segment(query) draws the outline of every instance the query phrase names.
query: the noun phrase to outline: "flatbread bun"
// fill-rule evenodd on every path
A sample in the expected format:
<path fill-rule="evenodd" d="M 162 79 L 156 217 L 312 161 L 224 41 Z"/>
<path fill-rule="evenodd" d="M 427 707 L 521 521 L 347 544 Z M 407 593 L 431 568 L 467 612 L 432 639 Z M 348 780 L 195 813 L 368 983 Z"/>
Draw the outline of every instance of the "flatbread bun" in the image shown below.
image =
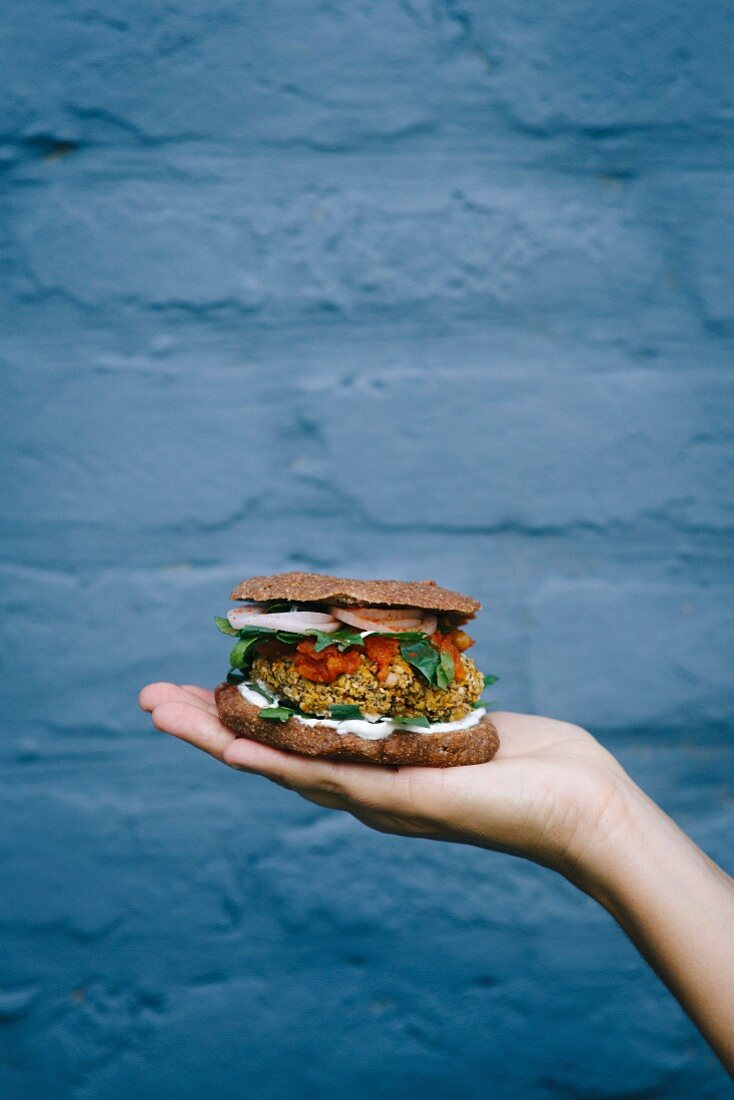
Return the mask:
<path fill-rule="evenodd" d="M 499 738 L 490 717 L 484 716 L 474 727 L 445 733 L 426 734 L 397 731 L 382 740 L 370 741 L 353 734 L 340 734 L 332 727 L 324 725 L 308 726 L 294 717 L 283 723 L 259 717 L 259 708 L 243 698 L 236 686 L 223 683 L 216 688 L 215 697 L 221 721 L 236 734 L 285 750 L 310 756 L 336 760 L 407 766 L 446 767 L 480 764 L 491 760 L 499 749 Z"/>
<path fill-rule="evenodd" d="M 266 601 L 280 599 L 302 602 L 330 603 L 344 607 L 370 605 L 389 607 L 413 607 L 430 611 L 451 612 L 471 617 L 481 608 L 481 604 L 470 597 L 439 586 L 435 581 L 364 580 L 301 572 L 283 573 L 249 578 L 241 582 L 230 595 L 233 600 L 245 600 Z"/>

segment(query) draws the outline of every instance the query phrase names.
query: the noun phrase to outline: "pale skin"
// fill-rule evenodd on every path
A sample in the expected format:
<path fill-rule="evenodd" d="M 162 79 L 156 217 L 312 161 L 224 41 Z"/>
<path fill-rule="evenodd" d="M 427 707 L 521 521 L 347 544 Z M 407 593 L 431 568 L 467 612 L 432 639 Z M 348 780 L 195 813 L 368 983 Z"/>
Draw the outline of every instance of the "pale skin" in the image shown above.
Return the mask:
<path fill-rule="evenodd" d="M 142 689 L 139 703 L 159 729 L 192 744 L 235 770 L 259 774 L 319 805 L 349 813 L 368 826 L 381 832 L 459 842 L 521 856 L 555 870 L 607 908 L 697 1025 L 730 1073 L 734 1076 L 734 880 L 708 858 L 678 826 L 638 788 L 614 757 L 582 728 L 552 719 L 508 713 L 492 713 L 502 744 L 493 762 L 459 769 L 391 768 L 323 761 L 285 752 L 236 736 L 219 721 L 212 692 L 200 687 L 157 682 Z"/>

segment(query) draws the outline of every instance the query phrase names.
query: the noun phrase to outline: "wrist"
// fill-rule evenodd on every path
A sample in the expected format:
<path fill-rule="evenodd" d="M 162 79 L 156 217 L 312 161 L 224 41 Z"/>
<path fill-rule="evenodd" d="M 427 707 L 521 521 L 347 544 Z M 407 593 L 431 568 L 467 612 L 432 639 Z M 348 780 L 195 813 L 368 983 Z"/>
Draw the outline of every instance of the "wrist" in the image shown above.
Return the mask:
<path fill-rule="evenodd" d="M 701 898 L 712 890 L 718 891 L 723 879 L 731 889 L 731 881 L 656 803 L 652 801 L 628 776 L 618 783 L 605 811 L 584 850 L 567 877 L 607 909 L 620 924 L 626 926 L 632 915 L 685 909 L 692 897 Z"/>
<path fill-rule="evenodd" d="M 569 880 L 616 916 L 618 908 L 623 905 L 626 889 L 641 868 L 651 847 L 656 847 L 667 832 L 676 827 L 658 806 L 623 772 L 610 780 L 601 811 L 595 810 L 592 820 L 569 847 L 562 871 Z"/>
<path fill-rule="evenodd" d="M 631 782 L 619 791 L 620 805 L 615 827 L 589 848 L 588 859 L 578 862 L 576 884 L 602 904 L 633 941 L 699 1027 L 730 1071 L 734 1073 L 734 994 L 731 983 L 731 930 L 734 925 L 734 883 L 670 818 Z"/>

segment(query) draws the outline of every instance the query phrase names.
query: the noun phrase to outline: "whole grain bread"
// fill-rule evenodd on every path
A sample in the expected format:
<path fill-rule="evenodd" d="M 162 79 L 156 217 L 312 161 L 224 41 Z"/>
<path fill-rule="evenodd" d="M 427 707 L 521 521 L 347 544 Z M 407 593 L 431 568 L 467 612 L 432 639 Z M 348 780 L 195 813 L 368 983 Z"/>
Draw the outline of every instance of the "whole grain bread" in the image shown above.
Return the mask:
<path fill-rule="evenodd" d="M 309 602 L 328 603 L 344 607 L 368 605 L 387 607 L 413 607 L 425 610 L 459 614 L 470 618 L 481 608 L 481 604 L 470 597 L 439 586 L 435 581 L 365 580 L 302 572 L 287 572 L 278 574 L 258 576 L 243 580 L 230 595 L 233 600 L 246 600 L 265 601 L 281 599 L 297 602 Z"/>
<path fill-rule="evenodd" d="M 223 683 L 214 690 L 220 720 L 236 734 L 285 750 L 326 759 L 400 766 L 452 767 L 483 763 L 492 759 L 499 748 L 499 738 L 490 717 L 484 715 L 474 727 L 443 733 L 414 733 L 396 730 L 385 739 L 370 741 L 353 734 L 340 734 L 332 727 L 324 725 L 309 726 L 294 717 L 283 723 L 259 717 L 259 707 L 245 700 L 235 686 Z"/>

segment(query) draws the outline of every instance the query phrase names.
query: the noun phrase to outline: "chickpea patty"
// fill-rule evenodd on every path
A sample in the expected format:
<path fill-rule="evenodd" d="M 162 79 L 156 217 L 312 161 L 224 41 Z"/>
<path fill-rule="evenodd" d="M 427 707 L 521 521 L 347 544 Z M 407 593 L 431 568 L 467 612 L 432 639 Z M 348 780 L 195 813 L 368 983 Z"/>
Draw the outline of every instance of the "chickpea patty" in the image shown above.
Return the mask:
<path fill-rule="evenodd" d="M 250 676 L 255 681 L 260 681 L 285 701 L 296 704 L 309 715 L 328 717 L 330 704 L 357 704 L 364 714 L 386 716 L 411 716 L 424 715 L 432 722 L 457 721 L 467 716 L 484 691 L 483 677 L 471 659 L 457 652 L 454 658 L 456 673 L 454 681 L 444 690 L 431 685 L 395 651 L 390 653 L 372 648 L 372 653 L 353 648 L 338 656 L 346 659 L 343 671 L 336 672 L 330 682 L 317 682 L 313 677 L 317 657 L 310 642 L 300 653 L 291 647 L 272 645 L 264 646 L 254 659 Z"/>

